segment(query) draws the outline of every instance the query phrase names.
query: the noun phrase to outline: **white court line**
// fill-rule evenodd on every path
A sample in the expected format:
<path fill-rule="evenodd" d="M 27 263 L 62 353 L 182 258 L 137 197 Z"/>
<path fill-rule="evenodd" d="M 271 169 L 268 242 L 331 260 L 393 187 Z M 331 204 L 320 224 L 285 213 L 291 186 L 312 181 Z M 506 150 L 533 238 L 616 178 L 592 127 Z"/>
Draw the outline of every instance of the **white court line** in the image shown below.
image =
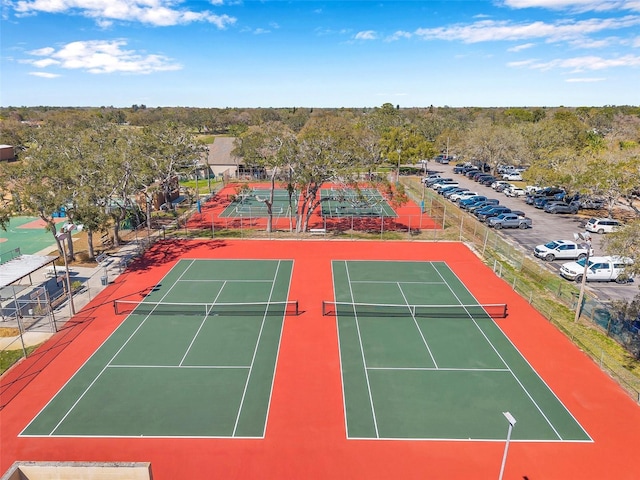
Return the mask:
<path fill-rule="evenodd" d="M 73 404 L 67 412 L 51 431 L 49 436 L 53 435 L 55 431 L 67 417 L 106 370 L 111 363 L 124 348 L 128 343 L 144 324 L 150 316 L 151 311 L 132 333 L 111 358 L 100 372 Z M 165 298 L 169 293 L 177 284 L 179 280 L 189 269 L 196 262 L 193 259 L 191 262 L 174 283 L 163 296 L 161 300 Z"/>
<path fill-rule="evenodd" d="M 123 321 L 100 345 L 83 363 L 76 371 L 50 399 L 38 413 L 34 417 L 30 423 L 23 429 L 19 436 L 23 436 L 23 432 L 30 427 L 34 420 L 40 416 L 43 412 L 60 393 L 75 377 L 81 369 L 85 367 L 100 350 L 127 322 Z M 180 262 L 177 262 L 161 279 L 156 285 L 156 286 L 169 276 L 175 267 Z"/>
<path fill-rule="evenodd" d="M 377 439 L 379 436 L 377 421 L 370 383 L 367 366 L 361 334 L 357 313 L 354 304 L 354 315 L 362 359 L 367 386 L 369 399 L 376 436 Z M 345 269 L 350 293 L 351 301 L 355 303 L 349 271 L 348 265 L 348 261 L 345 261 Z"/>
<path fill-rule="evenodd" d="M 254 279 L 256 280 L 248 279 L 237 280 L 214 279 L 183 279 L 179 281 L 182 283 L 187 283 L 191 282 L 196 283 L 218 283 L 222 282 L 227 283 L 267 283 L 272 282 L 272 280 L 266 279 Z"/>
<path fill-rule="evenodd" d="M 108 365 L 107 368 L 140 369 L 152 369 L 156 368 L 163 369 L 249 369 L 251 365 L 243 366 L 233 366 L 211 365 L 143 365 L 130 365 L 119 364 L 115 365 Z"/>
<path fill-rule="evenodd" d="M 246 395 L 257 353 L 259 347 L 264 326 L 267 316 L 269 306 L 268 304 L 271 300 L 274 290 L 277 278 L 281 263 L 281 260 L 278 260 L 277 266 L 272 280 L 272 284 L 265 312 L 262 321 L 253 354 L 248 374 L 245 383 L 234 426 L 232 435 L 230 436 L 234 437 L 237 429 Z"/>
<path fill-rule="evenodd" d="M 397 285 L 406 303 L 414 323 L 427 350 L 436 369 L 438 368 L 437 362 L 429 346 L 428 342 L 423 333 L 417 321 L 415 316 L 415 312 L 411 311 L 410 305 L 402 288 L 400 282 L 396 282 Z"/>
<path fill-rule="evenodd" d="M 478 324 L 473 316 L 469 314 L 470 318 L 480 332 L 503 363 L 509 370 L 511 374 L 523 391 L 533 404 L 560 440 L 563 440 L 561 436 L 545 413 L 512 370 L 506 361 L 492 342 Z M 449 284 L 447 284 L 452 293 L 460 303 L 462 305 L 461 301 Z M 434 268 L 446 283 L 446 281 L 439 271 L 434 267 Z"/>
<path fill-rule="evenodd" d="M 184 361 L 186 358 L 190 350 L 195 342 L 209 315 L 210 309 L 208 309 L 205 313 L 200 325 L 193 337 L 182 358 L 179 363 L 179 366 L 182 366 Z M 226 284 L 226 280 L 222 285 L 217 294 L 211 307 L 213 308 Z"/>
<path fill-rule="evenodd" d="M 463 372 L 510 372 L 509 368 L 500 369 L 502 368 L 463 368 L 441 367 L 367 367 L 368 370 L 377 370 L 400 371 L 420 371 Z"/>
<path fill-rule="evenodd" d="M 385 281 L 363 280 L 353 280 L 352 283 L 355 284 L 395 284 L 399 281 Z M 400 281 L 401 283 L 406 284 L 429 285 L 442 285 L 444 282 L 431 281 L 427 282 L 419 281 Z"/>

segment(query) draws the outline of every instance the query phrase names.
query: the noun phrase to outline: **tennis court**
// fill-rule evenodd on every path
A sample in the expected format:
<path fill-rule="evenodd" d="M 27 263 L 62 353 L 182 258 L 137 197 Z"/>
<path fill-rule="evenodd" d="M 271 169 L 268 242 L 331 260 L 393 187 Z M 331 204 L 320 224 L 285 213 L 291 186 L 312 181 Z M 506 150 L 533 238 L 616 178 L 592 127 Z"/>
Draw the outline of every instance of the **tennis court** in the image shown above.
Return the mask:
<path fill-rule="evenodd" d="M 323 315 L 337 315 L 347 436 L 352 439 L 400 439 L 493 441 L 503 439 L 505 434 L 505 420 L 502 412 L 510 412 L 517 420 L 518 428 L 514 430 L 513 440 L 556 442 L 590 442 L 590 437 L 499 328 L 496 322 L 510 322 L 505 304 L 480 305 L 445 262 L 361 261 L 341 261 L 332 261 L 335 301 L 324 302 Z"/>
<path fill-rule="evenodd" d="M 258 188 L 254 187 L 248 191 L 237 194 L 232 196 L 230 204 L 220 213 L 219 217 L 267 217 L 269 212 L 263 200 L 270 199 L 270 189 Z M 295 212 L 297 208 L 299 193 L 295 191 L 290 198 L 289 193 L 286 189 L 275 189 L 272 207 L 272 215 L 277 216 L 287 216 L 291 212 Z"/>
<path fill-rule="evenodd" d="M 297 314 L 297 303 L 287 301 L 293 265 L 291 260 L 192 260 L 179 260 L 163 279 L 142 298 L 117 299 L 113 304 L 118 314 L 128 313 L 127 318 L 75 374 L 22 432 L 21 436 L 160 437 L 207 437 L 262 438 L 265 433 L 276 364 L 285 314 Z"/>
<path fill-rule="evenodd" d="M 50 232 L 45 229 L 44 222 L 36 217 L 11 217 L 7 231 L 0 229 L 0 253 L 8 252 L 19 248 L 22 254 L 35 254 L 48 248 L 54 250 L 55 240 Z M 60 218 L 55 220 L 59 223 L 67 222 L 67 218 Z"/>
<path fill-rule="evenodd" d="M 352 188 L 326 188 L 321 190 L 321 213 L 323 217 L 397 217 L 396 213 L 386 200 L 377 189 L 371 188 L 354 189 Z"/>

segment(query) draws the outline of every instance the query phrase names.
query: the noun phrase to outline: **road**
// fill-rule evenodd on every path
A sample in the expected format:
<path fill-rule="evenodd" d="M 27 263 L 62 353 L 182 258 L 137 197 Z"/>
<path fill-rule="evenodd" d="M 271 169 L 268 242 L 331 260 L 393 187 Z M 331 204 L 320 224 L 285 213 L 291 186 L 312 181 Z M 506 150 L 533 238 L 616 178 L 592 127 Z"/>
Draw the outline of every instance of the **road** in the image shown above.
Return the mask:
<path fill-rule="evenodd" d="M 581 210 L 578 215 L 564 214 L 550 214 L 525 203 L 524 197 L 516 198 L 510 198 L 500 192 L 495 192 L 491 187 L 481 185 L 463 175 L 453 173 L 454 164 L 446 165 L 429 165 L 429 172 L 438 172 L 444 177 L 455 179 L 460 185 L 489 198 L 497 198 L 501 204 L 515 210 L 523 211 L 533 222 L 533 228 L 524 230 L 514 229 L 501 230 L 499 233 L 519 245 L 526 251 L 531 252 L 531 258 L 535 258 L 532 252 L 536 245 L 543 244 L 556 239 L 574 240 L 574 233 L 585 232 L 585 224 L 591 216 L 588 210 Z M 587 284 L 587 290 L 604 302 L 619 300 L 631 301 L 639 292 L 637 280 L 628 284 L 620 285 L 613 282 L 609 283 L 593 282 Z M 592 244 L 595 255 L 606 255 L 601 246 L 602 236 L 594 233 L 592 237 Z M 560 267 L 566 260 L 558 260 L 551 262 L 535 259 L 559 275 Z"/>

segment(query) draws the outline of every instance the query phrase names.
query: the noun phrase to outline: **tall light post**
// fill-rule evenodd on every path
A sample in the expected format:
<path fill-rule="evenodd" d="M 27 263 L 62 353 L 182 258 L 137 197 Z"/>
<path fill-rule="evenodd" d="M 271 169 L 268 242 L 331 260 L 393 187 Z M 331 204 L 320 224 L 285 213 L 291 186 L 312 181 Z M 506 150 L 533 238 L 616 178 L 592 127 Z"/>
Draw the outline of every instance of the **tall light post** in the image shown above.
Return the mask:
<path fill-rule="evenodd" d="M 401 159 L 401 149 L 397 149 L 398 157 L 397 172 L 396 181 L 396 185 L 399 184 L 400 169 Z"/>
<path fill-rule="evenodd" d="M 68 240 L 71 238 L 71 232 L 77 228 L 81 231 L 82 226 L 77 227 L 73 224 L 67 223 L 62 227 L 60 232 L 56 234 L 56 237 L 62 245 L 65 269 L 65 274 L 67 290 L 70 312 L 72 317 L 75 316 L 75 309 L 71 287 L 69 268 L 67 255 L 66 242 Z"/>
<path fill-rule="evenodd" d="M 502 480 L 505 466 L 512 432 L 513 428 L 516 423 L 516 419 L 508 412 L 503 412 L 503 414 L 507 420 L 509 424 L 508 430 L 502 462 L 499 476 L 499 480 Z"/>
<path fill-rule="evenodd" d="M 588 271 L 590 255 L 591 255 L 591 238 L 588 234 L 578 233 L 574 233 L 574 238 L 576 241 L 581 240 L 586 243 L 587 249 L 587 254 L 584 260 L 585 263 L 582 277 L 580 290 L 574 319 L 574 323 L 578 321 L 581 313 L 582 306 Z"/>

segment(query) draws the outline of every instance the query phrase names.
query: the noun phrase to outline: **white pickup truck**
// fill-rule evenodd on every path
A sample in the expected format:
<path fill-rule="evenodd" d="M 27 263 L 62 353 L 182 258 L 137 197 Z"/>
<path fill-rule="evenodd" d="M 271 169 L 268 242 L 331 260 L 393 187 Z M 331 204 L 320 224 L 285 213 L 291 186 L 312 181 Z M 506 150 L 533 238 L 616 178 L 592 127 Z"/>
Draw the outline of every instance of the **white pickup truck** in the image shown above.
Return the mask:
<path fill-rule="evenodd" d="M 564 263 L 560 269 L 560 273 L 565 279 L 581 282 L 585 271 L 585 262 L 588 261 L 586 272 L 586 281 L 600 281 L 605 282 L 614 281 L 621 284 L 629 281 L 630 275 L 625 272 L 626 267 L 633 263 L 632 259 L 626 257 L 612 256 L 606 256 L 602 257 L 591 257 L 582 259 L 575 262 Z"/>
<path fill-rule="evenodd" d="M 555 259 L 578 259 L 580 260 L 594 254 L 593 248 L 586 244 L 581 244 L 568 240 L 554 240 L 542 245 L 535 246 L 534 255 L 547 261 L 552 261 Z"/>

